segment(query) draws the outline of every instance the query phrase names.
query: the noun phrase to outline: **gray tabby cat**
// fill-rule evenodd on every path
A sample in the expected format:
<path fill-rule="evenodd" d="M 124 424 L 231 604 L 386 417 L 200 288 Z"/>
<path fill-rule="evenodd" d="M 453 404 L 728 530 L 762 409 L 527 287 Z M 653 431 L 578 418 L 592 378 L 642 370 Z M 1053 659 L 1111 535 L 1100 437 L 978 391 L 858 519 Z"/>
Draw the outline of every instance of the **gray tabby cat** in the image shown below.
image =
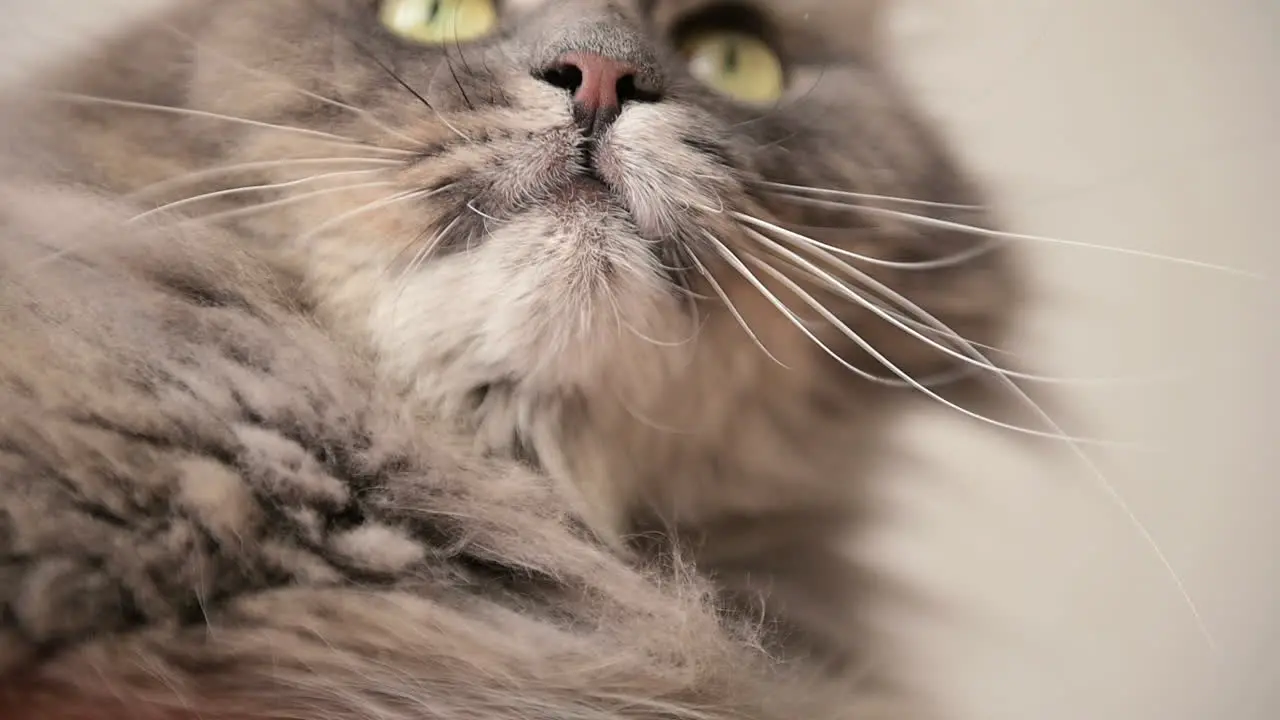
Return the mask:
<path fill-rule="evenodd" d="M 902 718 L 907 710 L 878 702 L 854 673 L 875 658 L 860 627 L 860 574 L 842 552 L 904 398 L 958 388 L 969 340 L 997 342 L 1016 303 L 1016 274 L 1005 252 L 913 219 L 916 213 L 977 223 L 977 195 L 876 57 L 870 4 L 843 0 L 713 3 L 691 0 L 225 0 L 181 3 L 8 99 L 0 174 L 0 717 L 9 718 L 504 720 Z"/>

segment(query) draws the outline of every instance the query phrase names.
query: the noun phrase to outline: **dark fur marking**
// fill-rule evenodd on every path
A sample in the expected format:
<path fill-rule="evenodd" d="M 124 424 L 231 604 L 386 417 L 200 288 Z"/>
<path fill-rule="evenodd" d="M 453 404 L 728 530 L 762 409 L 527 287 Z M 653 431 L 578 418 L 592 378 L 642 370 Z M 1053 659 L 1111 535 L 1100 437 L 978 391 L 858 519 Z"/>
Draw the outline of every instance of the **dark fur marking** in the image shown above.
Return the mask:
<path fill-rule="evenodd" d="M 738 166 L 730 152 L 723 144 L 712 140 L 693 136 L 683 135 L 681 139 L 682 144 L 699 154 L 713 158 L 725 167 L 732 168 Z"/>
<path fill-rule="evenodd" d="M 236 291 L 234 285 L 229 283 L 218 283 L 188 274 L 167 270 L 158 270 L 149 276 L 159 289 L 165 290 L 193 305 L 204 308 L 232 308 L 249 313 L 256 313 L 255 309 L 244 296 Z"/>

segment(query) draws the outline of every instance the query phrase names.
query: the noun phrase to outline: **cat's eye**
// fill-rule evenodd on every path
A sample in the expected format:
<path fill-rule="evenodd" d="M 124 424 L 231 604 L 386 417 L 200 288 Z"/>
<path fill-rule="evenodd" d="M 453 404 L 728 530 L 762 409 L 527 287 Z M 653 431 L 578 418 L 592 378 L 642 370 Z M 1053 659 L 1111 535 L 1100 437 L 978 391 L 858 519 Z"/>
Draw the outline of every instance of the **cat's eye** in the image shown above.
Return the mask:
<path fill-rule="evenodd" d="M 782 60 L 778 53 L 760 37 L 746 32 L 719 30 L 694 34 L 685 40 L 683 47 L 692 74 L 718 92 L 741 102 L 763 104 L 777 101 L 785 92 L 786 76 Z"/>
<path fill-rule="evenodd" d="M 480 39 L 493 32 L 498 22 L 496 0 L 384 0 L 381 6 L 380 15 L 381 22 L 394 33 L 412 42 L 431 45 L 443 45 Z"/>

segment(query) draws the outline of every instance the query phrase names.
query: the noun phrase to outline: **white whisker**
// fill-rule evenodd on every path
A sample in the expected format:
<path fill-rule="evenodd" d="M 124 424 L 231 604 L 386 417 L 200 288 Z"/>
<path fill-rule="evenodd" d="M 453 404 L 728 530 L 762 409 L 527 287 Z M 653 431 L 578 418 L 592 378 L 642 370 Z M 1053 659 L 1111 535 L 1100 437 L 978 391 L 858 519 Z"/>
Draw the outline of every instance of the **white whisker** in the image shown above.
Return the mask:
<path fill-rule="evenodd" d="M 1029 242 L 1101 251 L 1218 272 L 1256 280 L 1269 280 L 1265 275 L 1218 264 L 1134 249 L 1102 245 L 1080 241 L 1029 234 L 1004 231 L 892 209 L 872 206 L 837 203 L 811 198 L 803 198 L 783 196 L 791 200 L 828 204 L 833 207 L 841 207 L 849 211 L 892 218 L 924 226 L 1004 240 Z"/>
<path fill-rule="evenodd" d="M 1087 377 L 1057 377 L 1005 371 L 1011 377 L 1043 384 L 1076 385 L 1117 385 L 1144 382 L 1154 383 L 1175 381 L 1178 377 L 1172 373 L 1139 377 L 1131 376 Z M 745 222 L 770 229 L 796 242 L 797 246 L 808 245 L 813 247 L 805 248 L 817 256 L 829 260 L 839 271 L 846 270 L 846 264 L 824 256 L 824 251 L 861 260 L 874 260 L 813 239 L 785 228 L 748 216 L 740 215 L 739 219 Z M 1015 355 L 1007 350 L 968 339 L 951 332 L 945 332 L 882 305 L 871 298 L 862 299 L 871 302 L 898 321 L 907 324 L 920 332 L 939 335 L 946 339 L 978 349 L 1009 356 Z M 920 263 L 902 263 L 904 269 L 916 270 L 940 268 L 965 262 L 995 249 L 993 245 L 984 246 L 940 260 Z M 873 262 L 873 264 L 893 266 L 897 263 Z"/>
<path fill-rule="evenodd" d="M 326 132 L 242 118 L 206 111 L 107 98 L 74 93 L 52 92 L 46 94 L 65 102 L 90 105 L 97 105 L 216 120 L 310 137 L 348 142 L 364 145 L 356 139 Z"/>
<path fill-rule="evenodd" d="M 681 258 L 692 253 L 682 242 L 674 241 L 671 256 L 662 258 L 657 261 L 656 266 L 667 273 L 666 280 L 668 286 L 683 296 L 688 302 L 690 307 L 696 312 L 700 301 L 705 301 L 713 299 L 691 289 L 689 281 L 690 271 L 695 269 L 690 261 L 680 265 L 667 265 L 665 260 L 679 262 Z"/>
<path fill-rule="evenodd" d="M 502 222 L 497 218 L 483 212 L 475 207 L 472 201 L 468 201 L 465 206 L 475 214 L 486 220 L 497 223 Z"/>
<path fill-rule="evenodd" d="M 248 186 L 226 189 L 202 194 L 165 204 L 132 217 L 130 222 L 137 222 L 150 217 L 208 200 L 216 199 L 269 190 L 285 189 L 328 179 L 374 174 L 384 172 L 380 169 L 343 171 L 320 174 L 292 181 Z"/>
<path fill-rule="evenodd" d="M 396 280 L 398 288 L 395 297 L 395 303 L 398 304 L 405 290 L 408 286 L 410 276 L 419 270 L 436 251 L 440 245 L 444 243 L 449 235 L 461 220 L 461 216 L 454 219 L 438 232 L 428 241 L 421 246 L 401 272 Z M 397 254 L 397 259 L 403 252 Z M 416 236 L 420 239 L 423 235 Z"/>
<path fill-rule="evenodd" d="M 774 362 L 783 368 L 790 369 L 787 365 L 777 358 L 764 344 L 750 326 L 718 282 L 697 256 L 695 252 L 690 251 L 688 254 L 689 258 L 699 272 L 708 282 L 715 293 L 721 300 L 740 326 L 747 334 L 762 352 Z"/>
<path fill-rule="evenodd" d="M 866 298 L 900 321 L 910 325 L 919 331 L 942 337 L 948 340 L 980 350 L 1013 358 L 1018 358 L 1019 354 L 1013 351 L 996 346 L 975 341 L 955 333 L 942 331 L 928 324 L 915 319 L 904 313 L 893 309 L 877 299 Z"/>
<path fill-rule="evenodd" d="M 301 242 L 315 237 L 326 230 L 366 213 L 405 201 L 429 197 L 452 187 L 452 185 L 447 185 L 436 189 L 423 189 L 400 192 L 340 214 L 307 231 L 295 238 L 295 242 Z"/>
<path fill-rule="evenodd" d="M 923 380 L 912 378 L 904 380 L 896 380 L 875 375 L 852 365 L 813 334 L 794 312 L 782 305 L 779 300 L 778 306 L 809 339 L 817 345 L 827 354 L 849 370 L 873 383 L 893 387 L 920 389 L 934 387 L 966 377 L 968 368 L 939 375 L 943 379 Z M 869 344 L 854 331 L 828 311 L 823 305 L 783 273 L 754 256 L 746 255 L 745 260 L 754 264 L 783 284 L 846 336 L 864 348 Z M 880 361 L 893 371 L 898 370 L 891 365 Z M 925 392 L 932 397 L 932 393 Z"/>
<path fill-rule="evenodd" d="M 253 214 L 266 210 L 302 201 L 317 196 L 358 189 L 385 186 L 395 184 L 390 182 L 381 182 L 329 188 L 280 200 L 198 217 L 187 218 L 175 225 L 183 225 L 206 222 Z M 23 267 L 22 271 L 30 271 L 71 255 L 89 243 L 78 243 L 72 246 L 60 249 Z"/>
<path fill-rule="evenodd" d="M 1028 375 L 1014 376 L 1033 382 L 1062 385 L 1079 386 L 1098 386 L 1167 383 L 1176 382 L 1183 378 L 1183 374 L 1172 372 L 1144 375 L 1092 376 L 1042 376 Z M 945 332 L 897 311 L 880 305 L 880 307 L 900 321 L 908 324 L 921 332 L 943 337 L 948 340 L 988 352 L 1014 358 L 1020 358 L 1018 353 L 999 347 L 974 341 L 954 333 Z"/>
<path fill-rule="evenodd" d="M 765 245 L 768 249 L 820 278 L 843 297 L 868 310 L 925 344 L 975 367 L 992 373 L 1014 388 L 1011 378 L 1024 378 L 1024 374 L 1000 368 L 970 346 L 968 355 L 957 352 L 925 336 L 899 320 L 862 296 L 851 287 L 815 264 L 776 242 L 754 231 L 746 229 L 754 238 Z M 1101 446 L 1129 446 L 1128 444 L 1089 438 L 1069 437 L 1057 432 L 1052 433 L 1009 425 L 959 407 L 926 391 L 934 399 L 969 416 L 1004 429 L 1042 438 L 1068 440 L 1077 443 Z M 912 302 L 908 309 L 931 322 L 936 322 L 938 329 L 945 331 L 955 338 L 961 337 L 950 328 Z M 895 299 L 904 297 L 872 278 L 859 272 L 859 278 L 870 284 L 874 283 L 873 289 L 883 290 Z M 843 330 L 845 326 L 820 304 L 813 308 L 827 320 Z M 896 375 L 903 376 L 894 366 L 883 360 L 877 351 L 869 351 L 875 359 L 879 360 Z M 1057 382 L 1055 378 L 1026 375 L 1025 379 L 1047 382 Z M 920 390 L 919 381 L 913 378 L 902 377 L 909 385 Z M 784 282 L 790 287 L 795 283 L 787 278 Z M 812 297 L 800 289 L 804 297 Z M 870 376 L 882 381 L 878 376 Z M 862 342 L 855 340 L 861 347 Z"/>
<path fill-rule="evenodd" d="M 397 280 L 402 281 L 413 271 L 425 262 L 424 254 L 435 253 L 436 245 L 443 242 L 449 232 L 461 221 L 461 217 L 456 218 L 432 236 L 426 243 L 422 243 L 415 252 L 408 263 L 402 268 Z M 418 244 L 429 234 L 425 230 L 416 236 L 399 251 L 387 265 L 383 272 L 385 274 L 395 266 L 408 250 Z"/>
<path fill-rule="evenodd" d="M 1072 381 L 1065 379 L 1026 373 L 1005 369 L 995 365 L 987 358 L 978 353 L 981 360 L 976 360 L 973 356 L 959 352 L 927 336 L 909 322 L 873 301 L 855 292 L 850 288 L 840 285 L 837 288 L 839 293 L 926 345 L 935 349 L 961 362 L 983 370 L 1008 377 L 1045 384 L 1065 384 Z M 943 337 L 964 344 L 971 352 L 977 346 L 949 329 Z M 781 247 L 753 230 L 747 229 L 750 235 L 764 242 L 772 249 Z M 833 276 L 823 273 L 818 278 L 828 282 L 839 283 Z M 813 275 L 817 265 L 804 265 L 803 268 Z M 800 258 L 788 252 L 787 259 Z M 813 252 L 818 253 L 812 248 L 806 248 Z M 796 236 L 802 240 L 804 236 Z"/>
<path fill-rule="evenodd" d="M 734 217 L 739 220 L 756 226 L 783 234 L 793 239 L 822 248 L 830 252 L 871 265 L 893 269 L 913 271 L 925 271 L 953 267 L 963 264 L 995 250 L 1000 244 L 995 241 L 948 256 L 934 260 L 907 262 L 885 260 L 853 252 L 821 242 L 766 221 L 742 213 L 734 212 Z M 808 198 L 798 198 L 804 200 L 812 200 Z"/>
<path fill-rule="evenodd" d="M 459 216 L 441 229 L 413 258 L 402 275 L 403 278 L 418 271 L 435 252 L 447 239 L 449 235 L 462 220 Z"/>
<path fill-rule="evenodd" d="M 1129 505 L 1127 501 L 1083 448 L 1084 440 L 1067 435 L 1053 418 L 1021 388 L 1007 376 L 999 375 L 999 379 L 1012 393 L 1053 430 L 1052 434 L 1011 426 L 1006 429 L 1048 438 L 1064 440 L 1089 472 L 1100 488 L 1126 517 L 1161 564 L 1189 610 L 1198 629 L 1211 651 L 1217 653 L 1217 644 L 1204 622 L 1197 605 L 1176 570 L 1149 530 Z M 942 330 L 955 334 L 953 330 L 911 301 L 864 273 L 850 268 L 860 276 L 860 280 L 876 291 L 881 292 Z M 920 391 L 945 405 L 984 422 L 1001 426 L 1005 424 L 969 411 L 945 400 L 926 388 L 920 387 Z M 896 368 L 868 344 L 859 343 L 861 347 L 893 372 L 911 383 L 910 377 Z M 767 243 L 774 245 L 776 249 L 825 275 L 830 275 L 775 242 L 761 236 Z M 980 353 L 973 351 L 977 359 L 983 359 Z M 831 278 L 837 285 L 845 286 L 837 280 Z M 825 314 L 830 312 L 813 308 Z"/>
<path fill-rule="evenodd" d="M 768 273 L 805 301 L 806 305 L 817 312 L 908 386 L 949 408 L 969 417 L 1002 429 L 1045 439 L 1064 440 L 1075 443 L 1113 446 L 1119 443 L 1067 436 L 1060 431 L 1054 432 L 1041 431 L 1010 424 L 985 416 L 962 407 L 940 396 L 904 371 L 857 334 L 829 310 L 796 283 L 778 270 L 758 259 L 748 256 L 749 260 L 766 267 Z M 882 384 L 886 383 L 886 379 L 857 368 L 838 356 L 832 355 L 842 364 L 865 379 Z M 797 256 L 799 262 L 806 262 Z"/>
<path fill-rule="evenodd" d="M 752 180 L 750 184 L 767 189 L 788 191 L 794 193 L 808 193 L 825 197 L 891 202 L 907 205 L 948 209 L 982 210 L 980 205 L 931 201 L 887 195 L 855 192 L 763 181 Z"/>
<path fill-rule="evenodd" d="M 343 165 L 347 164 L 366 165 L 376 165 L 384 167 L 403 166 L 403 161 L 382 158 L 352 157 L 334 157 L 332 158 L 299 158 L 239 163 L 208 168 L 156 182 L 129 193 L 127 197 L 136 198 L 163 192 L 175 187 L 235 173 L 259 170 L 266 170 L 317 165 Z"/>
<path fill-rule="evenodd" d="M 807 323 L 767 288 L 724 243 L 709 233 L 704 233 L 719 255 L 746 280 L 799 330 L 813 342 L 856 374 L 870 382 L 878 384 L 893 383 L 848 363 L 831 350 L 808 328 Z M 748 256 L 749 259 L 759 263 L 757 259 Z M 772 268 L 768 268 L 773 272 L 778 272 Z"/>
<path fill-rule="evenodd" d="M 905 381 L 882 377 L 852 365 L 833 351 L 811 331 L 808 323 L 770 291 L 742 262 L 740 258 L 714 236 L 708 236 L 718 253 L 799 330 L 811 341 L 849 370 L 871 383 L 891 387 L 907 387 L 912 388 L 935 387 L 952 383 L 966 376 L 965 369 L 941 373 L 926 379 L 912 379 Z M 792 289 L 831 323 L 833 319 L 825 308 L 788 278 L 782 277 L 782 282 Z M 835 324 L 844 330 L 847 335 L 854 332 L 835 319 Z M 772 275 L 780 273 L 775 268 L 767 267 L 768 272 Z M 747 259 L 755 263 L 762 263 L 748 254 Z M 862 338 L 856 338 L 855 342 L 862 344 Z"/>
<path fill-rule="evenodd" d="M 355 190 L 393 186 L 397 184 L 392 181 L 372 182 L 326 188 L 290 196 L 279 200 L 188 218 L 178 223 L 180 225 L 218 221 L 253 215 L 263 211 L 273 209 L 298 203 L 318 197 Z"/>
<path fill-rule="evenodd" d="M 421 152 L 371 145 L 357 141 L 349 142 L 321 139 L 316 139 L 314 143 L 339 149 L 361 151 L 368 153 L 375 153 L 404 158 L 410 160 L 421 156 Z"/>
<path fill-rule="evenodd" d="M 625 319 L 612 292 L 605 291 L 605 295 L 612 307 L 613 313 L 620 332 L 624 328 L 636 337 L 645 342 L 658 347 L 669 348 L 683 347 L 692 343 L 697 337 L 701 329 L 701 323 L 695 319 L 695 327 L 694 332 L 684 339 L 677 341 L 662 341 L 649 336 L 641 331 Z"/>

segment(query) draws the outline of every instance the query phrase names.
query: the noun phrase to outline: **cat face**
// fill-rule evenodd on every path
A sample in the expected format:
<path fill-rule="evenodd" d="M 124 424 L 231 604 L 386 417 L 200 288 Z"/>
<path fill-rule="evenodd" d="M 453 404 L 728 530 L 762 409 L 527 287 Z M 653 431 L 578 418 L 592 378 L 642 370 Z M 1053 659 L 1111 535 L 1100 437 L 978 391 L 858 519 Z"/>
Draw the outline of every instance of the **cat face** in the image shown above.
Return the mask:
<path fill-rule="evenodd" d="M 133 125 L 138 158 L 114 157 L 133 168 L 132 189 L 161 180 L 171 211 L 218 219 L 294 252 L 323 312 L 368 338 L 388 372 L 448 413 L 479 413 L 497 391 L 512 396 L 492 437 L 539 434 L 528 425 L 545 402 L 625 406 L 626 415 L 724 437 L 733 419 L 762 405 L 805 423 L 813 406 L 856 415 L 866 387 L 925 379 L 954 366 L 956 353 L 937 350 L 950 334 L 989 343 L 1007 320 L 1016 284 L 1005 252 L 915 215 L 978 223 L 977 196 L 874 55 L 868 1 L 813 0 L 712 3 L 696 0 L 235 0 L 190 4 L 149 33 L 154 46 L 123 51 L 150 83 L 103 79 L 94 90 L 127 100 L 174 105 L 206 114 Z M 161 88 L 152 61 L 167 53 L 184 60 Z M 114 123 L 111 148 L 121 147 L 119 109 L 89 109 Z M 205 185 L 173 181 L 175 163 Z"/>

